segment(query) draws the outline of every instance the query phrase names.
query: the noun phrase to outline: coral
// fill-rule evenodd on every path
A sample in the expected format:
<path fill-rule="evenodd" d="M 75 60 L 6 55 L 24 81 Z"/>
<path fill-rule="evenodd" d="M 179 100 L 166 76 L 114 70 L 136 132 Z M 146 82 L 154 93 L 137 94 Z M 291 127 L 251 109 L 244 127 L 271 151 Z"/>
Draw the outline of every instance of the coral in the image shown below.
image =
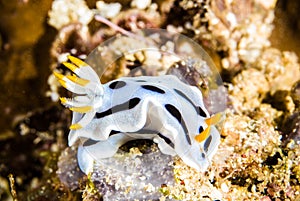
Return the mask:
<path fill-rule="evenodd" d="M 273 48 L 267 48 L 263 51 L 262 51 L 254 66 L 262 72 L 265 76 L 269 83 L 270 87 L 270 92 L 272 95 L 275 91 L 284 90 L 290 90 L 293 84 L 300 79 L 300 68 L 297 55 L 295 53 L 286 51 L 282 52 L 280 50 Z"/>
<path fill-rule="evenodd" d="M 104 17 L 109 19 L 112 18 L 113 18 L 120 12 L 121 8 L 121 4 L 119 3 L 114 3 L 106 4 L 105 2 L 101 1 L 97 1 L 96 4 L 97 9 L 99 10 L 99 14 Z"/>
<path fill-rule="evenodd" d="M 233 78 L 232 85 L 229 86 L 229 95 L 230 95 L 234 96 L 230 98 L 232 102 L 232 106 L 236 109 L 236 111 L 250 110 L 259 107 L 262 100 L 266 94 L 269 90 L 269 85 L 266 79 L 264 74 L 256 69 L 251 68 L 246 70 L 245 70 Z"/>
<path fill-rule="evenodd" d="M 93 13 L 87 6 L 84 0 L 69 0 L 65 1 L 59 0 L 55 0 L 52 4 L 52 8 L 50 12 L 49 13 L 49 24 L 59 30 L 60 29 L 69 24 L 73 23 L 78 22 L 83 25 L 87 25 L 92 19 L 93 17 Z"/>

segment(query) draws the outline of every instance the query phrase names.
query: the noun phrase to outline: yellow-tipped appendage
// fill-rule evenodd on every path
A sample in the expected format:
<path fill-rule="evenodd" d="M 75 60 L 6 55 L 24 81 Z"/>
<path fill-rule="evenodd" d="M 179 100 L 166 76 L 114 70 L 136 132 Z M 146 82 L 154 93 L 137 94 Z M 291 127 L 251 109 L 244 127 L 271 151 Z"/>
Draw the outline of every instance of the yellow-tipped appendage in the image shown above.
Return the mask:
<path fill-rule="evenodd" d="M 70 110 L 75 112 L 82 113 L 86 113 L 91 111 L 92 109 L 92 107 L 90 106 L 84 106 L 82 107 L 73 107 L 69 108 Z"/>
<path fill-rule="evenodd" d="M 74 72 L 81 67 L 86 66 L 88 66 L 88 64 L 87 64 L 83 61 L 73 56 L 69 55 L 68 58 L 72 63 L 68 62 L 63 62 L 63 65 L 67 67 L 69 69 Z"/>
<path fill-rule="evenodd" d="M 60 97 L 60 100 L 62 104 L 66 104 L 68 102 L 67 98 L 63 97 Z"/>
<path fill-rule="evenodd" d="M 88 66 L 88 64 L 83 61 L 82 60 L 70 55 L 69 54 L 68 58 L 70 61 L 79 67 Z"/>
<path fill-rule="evenodd" d="M 72 130 L 77 130 L 82 128 L 82 126 L 80 124 L 76 123 L 77 124 L 72 124 L 69 128 Z"/>
<path fill-rule="evenodd" d="M 67 88 L 66 83 L 66 81 L 62 79 L 66 78 L 65 77 L 65 76 L 58 72 L 54 71 L 53 73 L 55 76 L 55 78 L 56 76 L 58 80 L 61 85 L 65 88 Z"/>
<path fill-rule="evenodd" d="M 84 79 L 80 78 L 74 75 L 67 75 L 66 77 L 70 80 L 77 84 L 81 85 L 82 86 L 88 85 L 87 84 L 91 81 Z"/>
<path fill-rule="evenodd" d="M 65 88 L 67 88 L 66 82 L 63 80 L 58 80 L 61 85 Z"/>
<path fill-rule="evenodd" d="M 78 69 L 78 66 L 75 65 L 71 63 L 67 62 L 63 62 L 64 67 L 65 66 L 73 72 L 77 71 L 75 70 Z"/>
<path fill-rule="evenodd" d="M 64 75 L 56 71 L 53 72 L 53 73 L 63 87 L 74 93 L 79 94 L 86 94 L 86 88 L 90 81 L 91 80 L 84 79 L 79 77 L 83 76 L 84 77 L 89 69 L 90 68 L 86 68 L 80 69 L 82 67 L 89 67 L 89 65 L 77 58 L 72 56 L 68 56 L 69 61 L 71 62 L 64 62 L 63 65 L 64 65 L 73 72 L 76 74 L 72 75 Z M 71 111 L 81 113 L 86 113 L 80 121 L 71 125 L 69 128 L 72 130 L 78 130 L 82 128 L 92 119 L 94 115 L 92 106 L 87 106 L 88 102 L 84 101 L 80 101 L 78 102 L 74 99 L 72 100 L 61 96 L 60 100 L 62 104 L 66 105 Z"/>
<path fill-rule="evenodd" d="M 60 73 L 56 71 L 53 71 L 53 73 L 57 79 L 58 78 L 60 80 L 62 80 L 64 77 L 65 76 Z"/>

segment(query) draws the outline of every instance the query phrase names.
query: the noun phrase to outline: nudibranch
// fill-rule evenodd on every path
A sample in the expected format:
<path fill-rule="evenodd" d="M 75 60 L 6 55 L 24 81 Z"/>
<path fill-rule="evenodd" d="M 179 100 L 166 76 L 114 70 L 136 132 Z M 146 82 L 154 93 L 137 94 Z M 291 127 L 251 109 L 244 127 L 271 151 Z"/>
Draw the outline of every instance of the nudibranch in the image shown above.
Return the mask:
<path fill-rule="evenodd" d="M 218 120 L 220 115 L 210 115 L 204 105 L 201 92 L 198 88 L 185 84 L 173 75 L 129 77 L 123 77 L 109 82 L 105 84 L 101 84 L 99 77 L 93 69 L 87 64 L 81 60 L 72 56 L 68 56 L 70 62 L 65 62 L 64 65 L 76 74 L 72 75 L 64 75 L 55 71 L 54 74 L 59 80 L 62 86 L 75 94 L 74 98 L 61 98 L 61 102 L 73 112 L 72 122 L 68 139 L 69 146 L 72 146 L 77 140 L 81 140 L 78 150 L 78 163 L 81 170 L 87 174 L 93 170 L 94 161 L 101 159 L 111 157 L 116 153 L 120 146 L 131 140 L 140 139 L 151 139 L 155 142 L 162 153 L 174 156 L 177 155 L 189 166 L 194 168 L 199 171 L 205 171 L 209 165 L 212 157 L 216 151 L 220 141 L 220 134 L 214 125 Z"/>

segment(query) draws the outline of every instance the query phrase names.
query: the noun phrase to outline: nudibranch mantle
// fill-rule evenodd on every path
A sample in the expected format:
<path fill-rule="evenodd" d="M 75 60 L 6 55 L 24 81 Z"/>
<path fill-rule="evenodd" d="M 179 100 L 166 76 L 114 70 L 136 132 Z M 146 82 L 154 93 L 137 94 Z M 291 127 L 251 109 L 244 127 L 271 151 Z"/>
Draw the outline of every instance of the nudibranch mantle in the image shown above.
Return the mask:
<path fill-rule="evenodd" d="M 82 142 L 78 149 L 78 161 L 80 169 L 87 174 L 93 170 L 94 162 L 98 159 L 112 157 L 122 145 L 131 140 L 138 139 L 152 139 L 158 146 L 161 152 L 172 156 L 177 155 L 188 165 L 199 171 L 205 171 L 209 165 L 211 159 L 216 151 L 220 141 L 220 134 L 213 124 L 218 120 L 218 115 L 210 116 L 204 105 L 201 92 L 198 88 L 185 84 L 173 75 L 130 77 L 123 77 L 112 81 L 102 85 L 98 76 L 94 70 L 86 63 L 74 57 L 69 56 L 71 63 L 65 63 L 63 64 L 76 74 L 65 76 L 57 72 L 53 72 L 59 80 L 63 87 L 76 94 L 73 99 L 61 98 L 61 102 L 73 112 L 72 123 L 68 141 L 71 147 L 78 139 Z"/>

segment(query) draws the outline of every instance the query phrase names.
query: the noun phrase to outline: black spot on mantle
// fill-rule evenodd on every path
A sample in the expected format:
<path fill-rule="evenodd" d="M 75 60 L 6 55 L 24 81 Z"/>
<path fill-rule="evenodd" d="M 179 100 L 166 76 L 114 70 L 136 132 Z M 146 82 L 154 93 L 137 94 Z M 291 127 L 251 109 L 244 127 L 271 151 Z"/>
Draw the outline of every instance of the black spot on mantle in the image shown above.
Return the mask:
<path fill-rule="evenodd" d="M 165 91 L 155 86 L 149 85 L 142 85 L 141 87 L 144 89 L 155 92 L 162 94 L 165 94 Z"/>
<path fill-rule="evenodd" d="M 112 114 L 115 113 L 123 111 L 129 110 L 135 107 L 141 100 L 140 98 L 133 98 L 128 101 L 121 104 L 115 106 L 103 112 L 97 113 L 96 114 L 96 118 L 102 118 Z"/>
<path fill-rule="evenodd" d="M 116 81 L 112 82 L 109 86 L 109 88 L 114 89 L 118 89 L 124 87 L 126 84 L 126 82 L 122 81 Z"/>
<path fill-rule="evenodd" d="M 182 118 L 182 116 L 178 109 L 174 106 L 170 104 L 166 104 L 165 107 L 170 114 L 177 119 L 177 120 L 181 125 L 183 129 L 187 140 L 190 145 L 191 145 L 191 141 L 189 135 L 187 127 L 185 122 Z"/>

